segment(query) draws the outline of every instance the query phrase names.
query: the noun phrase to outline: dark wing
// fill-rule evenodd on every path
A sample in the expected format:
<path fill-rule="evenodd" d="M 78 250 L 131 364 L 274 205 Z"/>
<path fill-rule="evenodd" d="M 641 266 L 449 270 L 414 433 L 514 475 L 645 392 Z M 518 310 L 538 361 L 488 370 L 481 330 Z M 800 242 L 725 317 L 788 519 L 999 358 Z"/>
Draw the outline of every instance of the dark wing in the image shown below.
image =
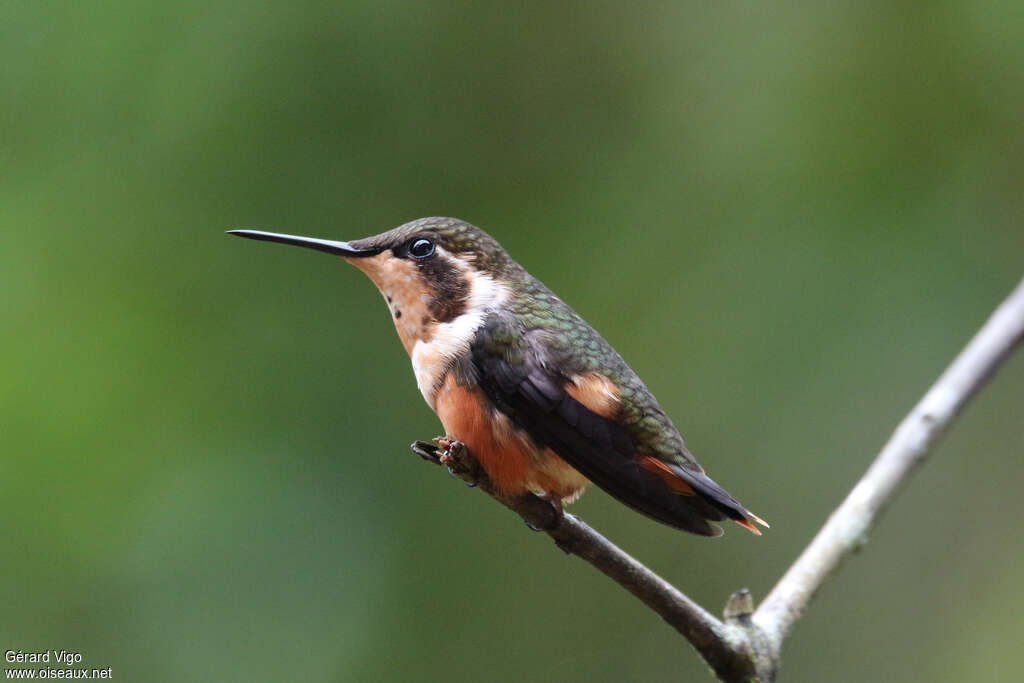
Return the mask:
<path fill-rule="evenodd" d="M 716 536 L 722 533 L 720 528 L 708 522 L 736 516 L 725 513 L 701 491 L 701 479 L 714 483 L 700 472 L 688 472 L 686 492 L 670 488 L 663 473 L 638 465 L 633 440 L 619 424 L 590 410 L 566 391 L 567 378 L 545 364 L 544 333 L 523 333 L 512 319 L 494 313 L 484 324 L 471 345 L 471 372 L 480 387 L 495 406 L 536 442 L 550 448 L 595 484 L 623 503 L 662 523 L 700 535 Z M 743 509 L 729 497 L 734 506 Z"/>

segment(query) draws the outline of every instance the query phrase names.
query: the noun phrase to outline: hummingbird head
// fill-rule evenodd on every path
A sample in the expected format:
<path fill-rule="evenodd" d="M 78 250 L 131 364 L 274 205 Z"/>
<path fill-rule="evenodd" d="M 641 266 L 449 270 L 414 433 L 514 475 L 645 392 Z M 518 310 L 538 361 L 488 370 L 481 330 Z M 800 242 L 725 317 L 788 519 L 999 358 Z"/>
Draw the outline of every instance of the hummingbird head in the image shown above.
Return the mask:
<path fill-rule="evenodd" d="M 473 321 L 479 320 L 485 310 L 504 300 L 508 293 L 507 282 L 523 271 L 508 255 L 498 242 L 480 228 L 455 218 L 431 217 L 415 220 L 375 236 L 344 242 L 246 230 L 233 230 L 228 233 L 248 238 L 296 245 L 338 255 L 367 274 L 385 298 L 403 346 L 409 354 L 418 341 L 430 343 L 441 326 L 449 326 L 462 316 Z"/>

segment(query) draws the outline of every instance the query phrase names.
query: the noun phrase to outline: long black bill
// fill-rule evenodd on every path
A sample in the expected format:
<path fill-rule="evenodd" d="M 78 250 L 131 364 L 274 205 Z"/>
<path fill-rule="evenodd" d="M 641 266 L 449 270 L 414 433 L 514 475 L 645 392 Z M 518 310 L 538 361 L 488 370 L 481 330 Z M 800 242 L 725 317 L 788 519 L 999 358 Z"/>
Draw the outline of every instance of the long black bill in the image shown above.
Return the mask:
<path fill-rule="evenodd" d="M 357 248 L 346 242 L 266 232 L 251 230 L 228 230 L 228 234 L 256 240 L 274 242 L 299 246 L 347 257 L 371 256 L 380 253 L 381 249 L 375 248 Z"/>

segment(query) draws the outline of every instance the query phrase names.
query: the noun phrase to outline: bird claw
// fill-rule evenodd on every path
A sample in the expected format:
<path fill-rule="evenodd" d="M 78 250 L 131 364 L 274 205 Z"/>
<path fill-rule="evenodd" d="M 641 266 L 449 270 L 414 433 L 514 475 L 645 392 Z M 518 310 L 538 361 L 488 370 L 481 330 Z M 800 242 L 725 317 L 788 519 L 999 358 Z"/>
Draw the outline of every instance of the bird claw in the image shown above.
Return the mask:
<path fill-rule="evenodd" d="M 425 460 L 437 465 L 444 466 L 451 477 L 463 479 L 468 487 L 475 487 L 479 485 L 480 479 L 475 476 L 467 481 L 459 470 L 466 469 L 464 462 L 460 462 L 458 458 L 465 451 L 465 445 L 455 439 L 445 436 L 432 439 L 433 443 L 419 440 L 410 445 L 411 450 Z"/>
<path fill-rule="evenodd" d="M 442 464 L 440 458 L 440 449 L 433 444 L 421 440 L 417 440 L 410 445 L 411 450 L 425 460 L 438 465 Z"/>

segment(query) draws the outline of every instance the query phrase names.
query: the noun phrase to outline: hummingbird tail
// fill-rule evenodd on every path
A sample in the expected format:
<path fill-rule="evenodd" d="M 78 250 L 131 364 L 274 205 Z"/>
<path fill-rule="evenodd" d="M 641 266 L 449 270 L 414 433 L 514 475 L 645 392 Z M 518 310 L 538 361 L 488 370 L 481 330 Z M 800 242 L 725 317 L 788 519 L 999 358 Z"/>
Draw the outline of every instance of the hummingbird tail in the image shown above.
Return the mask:
<path fill-rule="evenodd" d="M 719 521 L 728 518 L 758 535 L 762 534 L 754 523 L 769 527 L 768 523 L 745 508 L 726 491 L 702 472 L 689 469 L 679 465 L 648 456 L 643 456 L 636 461 L 641 467 L 657 475 L 671 492 L 694 501 L 691 506 L 697 509 L 708 521 Z"/>
<path fill-rule="evenodd" d="M 724 489 L 702 472 L 697 472 L 679 466 L 671 468 L 681 476 L 696 494 L 727 517 L 757 535 L 761 535 L 761 531 L 756 527 L 755 522 L 766 528 L 771 526 L 758 516 L 748 510 L 744 507 Z"/>

